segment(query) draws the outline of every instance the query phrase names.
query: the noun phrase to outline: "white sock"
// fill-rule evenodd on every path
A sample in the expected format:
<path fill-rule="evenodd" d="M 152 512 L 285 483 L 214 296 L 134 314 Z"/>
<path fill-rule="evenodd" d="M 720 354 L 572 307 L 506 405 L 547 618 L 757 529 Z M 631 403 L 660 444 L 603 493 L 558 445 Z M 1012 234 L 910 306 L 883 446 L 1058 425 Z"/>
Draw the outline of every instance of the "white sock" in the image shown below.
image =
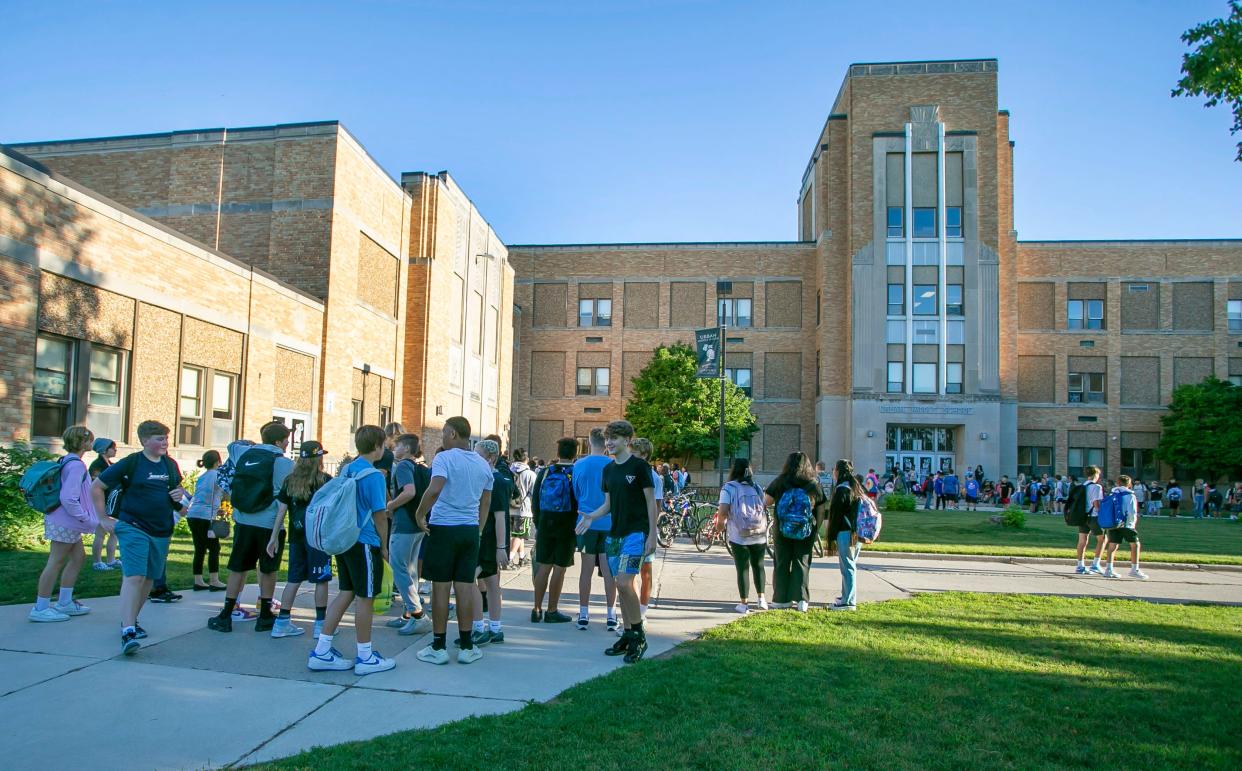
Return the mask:
<path fill-rule="evenodd" d="M 72 604 L 74 588 L 73 587 L 65 588 L 63 587 L 59 589 L 58 605 L 66 606 Z"/>
<path fill-rule="evenodd" d="M 1099 558 L 1098 556 L 1093 559 L 1093 566 L 1099 568 L 1101 564 L 1100 556 Z"/>
<path fill-rule="evenodd" d="M 500 632 L 502 629 L 502 620 L 490 620 L 489 618 L 488 624 L 489 628 L 492 633 Z"/>
<path fill-rule="evenodd" d="M 122 630 L 122 634 L 130 633 L 132 632 L 136 632 L 135 626 L 123 626 Z"/>
<path fill-rule="evenodd" d="M 481 621 L 474 621 L 472 625 L 473 631 L 481 633 L 486 630 L 486 625 L 485 621 L 479 620 Z"/>
<path fill-rule="evenodd" d="M 588 617 L 589 606 L 584 605 L 580 606 L 579 615 L 582 617 Z"/>
<path fill-rule="evenodd" d="M 648 606 L 645 604 L 640 604 L 640 615 L 644 618 L 647 616 Z"/>
<path fill-rule="evenodd" d="M 608 608 L 607 617 L 610 620 L 616 620 L 616 610 L 615 606 Z"/>
<path fill-rule="evenodd" d="M 365 643 L 358 642 L 357 645 L 357 658 L 361 661 L 368 661 L 372 655 L 372 646 L 371 642 Z"/>
<path fill-rule="evenodd" d="M 319 656 L 325 656 L 330 652 L 332 645 L 334 635 L 330 635 L 322 632 L 319 636 L 314 653 Z"/>
<path fill-rule="evenodd" d="M 1077 562 L 1077 567 L 1081 568 L 1085 566 L 1084 560 L 1080 558 Z"/>
<path fill-rule="evenodd" d="M 38 611 L 44 610 L 50 607 L 50 597 L 37 597 L 36 600 L 35 610 Z"/>

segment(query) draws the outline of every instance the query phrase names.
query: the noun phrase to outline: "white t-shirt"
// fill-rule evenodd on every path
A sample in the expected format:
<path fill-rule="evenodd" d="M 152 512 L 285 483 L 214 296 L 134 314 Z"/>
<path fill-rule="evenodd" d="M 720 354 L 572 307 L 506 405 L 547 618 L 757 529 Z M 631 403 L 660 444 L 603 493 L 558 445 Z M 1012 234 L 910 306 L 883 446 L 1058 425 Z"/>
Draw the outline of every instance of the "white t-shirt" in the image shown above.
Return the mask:
<path fill-rule="evenodd" d="M 493 488 L 492 468 L 477 452 L 454 448 L 439 451 L 434 457 L 431 468 L 431 478 L 441 477 L 445 479 L 445 484 L 429 515 L 429 524 L 446 526 L 479 525 L 479 505 L 482 493 Z"/>
<path fill-rule="evenodd" d="M 1103 496 L 1102 486 L 1094 482 L 1087 482 L 1086 487 L 1087 515 L 1090 517 L 1098 515 L 1098 502 L 1102 500 Z"/>
<path fill-rule="evenodd" d="M 654 491 L 654 498 L 658 505 L 664 497 L 664 485 L 662 475 L 652 469 L 652 475 Z"/>
<path fill-rule="evenodd" d="M 744 536 L 739 532 L 732 516 L 727 519 L 727 537 L 730 542 L 742 545 L 752 545 L 765 544 L 767 540 L 766 532 L 751 536 Z M 734 485 L 727 483 L 720 491 L 719 504 L 728 504 L 732 508 L 735 489 Z M 763 494 L 760 490 L 758 494 L 762 506 Z"/>

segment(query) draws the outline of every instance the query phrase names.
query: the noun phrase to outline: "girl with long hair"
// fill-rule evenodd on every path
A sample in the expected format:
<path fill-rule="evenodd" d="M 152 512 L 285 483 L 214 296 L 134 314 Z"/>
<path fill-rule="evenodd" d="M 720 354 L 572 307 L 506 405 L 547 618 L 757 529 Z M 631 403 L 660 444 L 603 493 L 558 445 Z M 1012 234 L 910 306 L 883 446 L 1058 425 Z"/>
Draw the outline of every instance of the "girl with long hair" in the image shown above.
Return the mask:
<path fill-rule="evenodd" d="M 222 462 L 221 454 L 215 450 L 207 450 L 196 465 L 204 471 L 196 481 L 194 494 L 185 517 L 193 538 L 193 555 L 192 568 L 195 591 L 223 591 L 226 587 L 219 577 L 220 541 L 211 530 L 212 522 L 221 510 L 224 492 L 218 483 L 219 468 Z M 209 581 L 204 580 L 204 557 Z"/>
<path fill-rule="evenodd" d="M 832 610 L 856 611 L 856 565 L 860 546 L 856 533 L 857 510 L 865 491 L 849 460 L 841 459 L 836 462 L 833 473 L 835 484 L 829 510 L 829 544 L 836 552 L 842 577 L 842 595 L 828 608 Z"/>
<path fill-rule="evenodd" d="M 765 573 L 764 562 L 766 554 L 768 519 L 765 509 L 764 493 L 754 481 L 749 460 L 745 458 L 736 458 L 732 466 L 728 482 L 721 488 L 717 516 L 725 521 L 730 548 L 735 564 L 740 602 L 736 607 L 737 612 L 744 614 L 749 612 L 748 600 L 751 576 L 754 580 L 759 610 L 768 610 L 768 604 L 765 595 Z"/>
<path fill-rule="evenodd" d="M 810 594 L 809 581 L 812 549 L 827 508 L 827 500 L 820 486 L 812 464 L 805 452 L 795 451 L 789 455 L 781 473 L 765 490 L 766 503 L 776 507 L 777 527 L 774 537 L 775 556 L 773 608 L 794 608 L 803 613 L 809 608 Z"/>
<path fill-rule="evenodd" d="M 305 524 L 306 510 L 316 491 L 328 481 L 329 477 L 323 470 L 323 456 L 327 453 L 318 441 L 308 440 L 301 444 L 294 468 L 285 479 L 277 496 L 278 512 L 267 547 L 268 555 L 274 557 L 279 545 L 279 533 L 284 529 L 285 517 L 289 513 L 288 548 L 288 572 L 279 610 L 271 632 L 273 638 L 302 635 L 305 630 L 292 624 L 291 611 L 302 582 L 309 580 L 314 586 L 315 617 L 314 632 L 317 639 L 325 618 L 328 601 L 329 583 L 332 577 L 330 556 L 309 546 L 306 541 Z"/>

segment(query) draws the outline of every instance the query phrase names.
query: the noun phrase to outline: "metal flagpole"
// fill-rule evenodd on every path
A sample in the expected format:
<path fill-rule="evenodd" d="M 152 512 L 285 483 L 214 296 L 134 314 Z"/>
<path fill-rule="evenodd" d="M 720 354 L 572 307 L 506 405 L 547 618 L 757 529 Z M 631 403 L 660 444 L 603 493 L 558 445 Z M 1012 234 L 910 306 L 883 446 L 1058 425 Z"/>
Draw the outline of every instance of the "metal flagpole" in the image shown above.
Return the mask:
<path fill-rule="evenodd" d="M 725 471 L 724 467 L 725 457 L 725 381 L 726 377 L 725 362 L 725 337 L 726 327 L 723 323 L 718 327 L 720 404 L 718 458 L 717 462 L 718 470 L 718 487 L 723 487 Z"/>

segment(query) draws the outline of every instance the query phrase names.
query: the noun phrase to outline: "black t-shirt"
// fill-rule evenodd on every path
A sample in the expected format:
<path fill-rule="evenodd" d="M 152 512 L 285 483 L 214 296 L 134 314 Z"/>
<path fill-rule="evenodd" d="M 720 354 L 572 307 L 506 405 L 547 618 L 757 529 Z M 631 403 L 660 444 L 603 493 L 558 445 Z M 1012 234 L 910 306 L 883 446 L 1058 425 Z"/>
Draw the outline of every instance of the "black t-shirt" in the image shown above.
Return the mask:
<path fill-rule="evenodd" d="M 393 466 L 396 458 L 390 449 L 385 448 L 383 454 L 380 459 L 373 464 L 374 468 L 381 470 L 385 475 L 385 479 L 391 479 Z"/>
<path fill-rule="evenodd" d="M 634 533 L 649 534 L 648 510 L 644 490 L 654 488 L 650 465 L 634 454 L 623 463 L 611 462 L 602 470 L 602 489 L 609 497 L 612 526 L 610 536 L 619 538 Z"/>
<path fill-rule="evenodd" d="M 99 477 L 107 489 L 122 487 L 123 491 L 117 516 L 119 520 L 139 528 L 154 537 L 170 537 L 173 529 L 173 510 L 182 508 L 171 500 L 169 492 L 180 485 L 181 474 L 175 461 L 165 455 L 153 463 L 140 451 L 107 468 Z"/>
<path fill-rule="evenodd" d="M 88 468 L 88 472 L 91 478 L 94 479 L 111 465 L 107 459 L 101 455 L 94 459 Z"/>
<path fill-rule="evenodd" d="M 287 477 L 276 496 L 276 500 L 286 505 L 289 510 L 289 526 L 292 531 L 304 531 L 305 513 L 311 499 L 310 497 L 304 499 L 292 497 L 289 493 Z M 311 495 L 330 480 L 330 476 L 321 473 L 318 481 L 313 487 Z"/>
<path fill-rule="evenodd" d="M 805 491 L 810 499 L 813 514 L 822 522 L 828 501 L 820 484 L 817 479 L 800 485 Z M 784 478 L 778 477 L 765 489 L 765 494 L 771 497 L 775 505 L 779 505 L 782 495 L 792 487 Z"/>
<path fill-rule="evenodd" d="M 507 515 L 509 510 L 510 480 L 497 469 L 493 469 L 493 485 L 488 513 L 481 535 L 481 542 L 492 545 L 492 552 L 497 548 L 495 526 L 497 513 Z M 511 523 L 506 515 L 504 519 L 505 534 L 506 542 L 511 536 Z"/>

